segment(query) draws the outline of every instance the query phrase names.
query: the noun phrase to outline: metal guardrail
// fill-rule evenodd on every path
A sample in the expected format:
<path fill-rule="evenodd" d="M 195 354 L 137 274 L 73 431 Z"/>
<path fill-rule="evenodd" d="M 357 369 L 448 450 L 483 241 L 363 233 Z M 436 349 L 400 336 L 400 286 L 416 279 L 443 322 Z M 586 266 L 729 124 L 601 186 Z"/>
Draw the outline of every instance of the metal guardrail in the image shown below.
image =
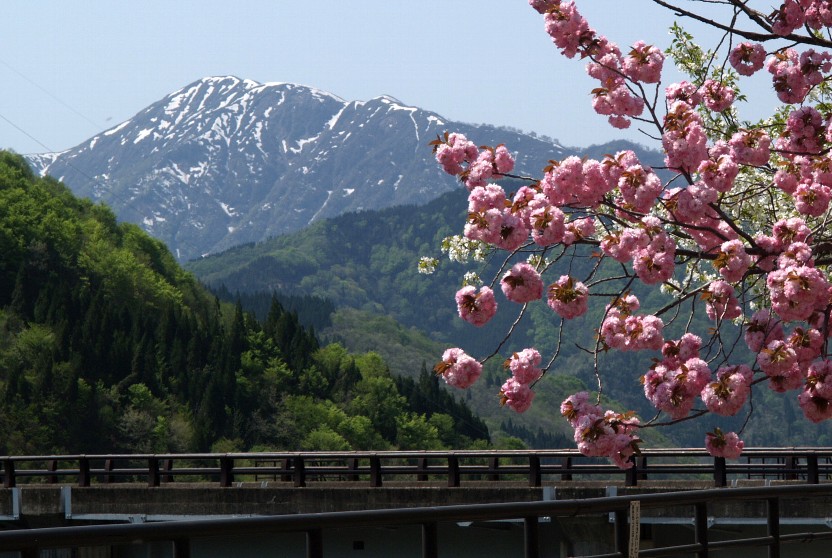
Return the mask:
<path fill-rule="evenodd" d="M 734 479 L 760 479 L 801 480 L 813 485 L 832 476 L 832 448 L 754 448 L 745 450 L 742 459 L 728 462 L 723 458 L 714 458 L 700 448 L 647 450 L 632 459 L 633 467 L 623 471 L 603 460 L 585 457 L 575 450 L 344 452 L 288 452 L 201 454 L 119 454 L 95 455 L 1 456 L 3 487 L 10 488 L 22 483 L 73 483 L 83 487 L 99 484 L 145 481 L 150 488 L 177 481 L 218 483 L 220 487 L 228 487 L 241 480 L 261 480 L 265 478 L 299 487 L 318 481 L 342 481 L 365 482 L 374 487 L 381 487 L 386 482 L 446 482 L 449 487 L 459 487 L 462 480 L 525 481 L 532 487 L 542 486 L 544 480 L 623 480 L 627 486 L 636 486 L 644 479 L 710 479 L 716 487 L 726 486 Z"/>
<path fill-rule="evenodd" d="M 126 544 L 138 540 L 147 542 L 170 541 L 174 558 L 191 558 L 191 541 L 215 537 L 246 536 L 285 533 L 306 533 L 306 557 L 324 558 L 324 531 L 342 528 L 366 528 L 408 525 L 421 527 L 422 558 L 437 558 L 439 551 L 438 525 L 446 522 L 522 520 L 524 528 L 523 554 L 527 558 L 540 558 L 539 522 L 542 517 L 555 518 L 610 514 L 614 520 L 614 547 L 612 551 L 592 558 L 651 558 L 661 556 L 695 555 L 705 558 L 713 551 L 742 547 L 767 547 L 769 558 L 779 558 L 782 544 L 832 539 L 832 531 L 780 534 L 782 500 L 796 500 L 807 503 L 815 499 L 832 497 L 832 482 L 818 485 L 788 485 L 776 487 L 719 489 L 572 500 L 344 512 L 154 523 L 82 526 L 6 531 L 0 533 L 0 551 L 18 551 L 23 558 L 37 558 L 44 549 Z M 638 523 L 638 514 L 648 509 L 691 507 L 694 522 L 695 542 L 688 544 L 633 551 L 631 546 L 632 526 Z M 715 541 L 708 540 L 708 510 L 717 502 L 750 501 L 765 502 L 766 535 Z"/>

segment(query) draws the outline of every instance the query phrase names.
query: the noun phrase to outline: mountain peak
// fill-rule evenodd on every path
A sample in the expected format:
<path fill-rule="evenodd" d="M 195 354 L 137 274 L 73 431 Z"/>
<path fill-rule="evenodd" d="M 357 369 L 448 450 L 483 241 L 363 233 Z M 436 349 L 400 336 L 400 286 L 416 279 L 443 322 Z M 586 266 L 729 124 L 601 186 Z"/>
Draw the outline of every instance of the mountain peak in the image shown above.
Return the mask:
<path fill-rule="evenodd" d="M 446 130 L 461 131 L 480 144 L 506 143 L 528 156 L 517 167 L 531 173 L 542 162 L 563 155 L 563 150 L 549 142 L 488 127 L 479 128 L 449 121 L 421 108 L 408 105 L 388 94 L 365 101 L 348 102 L 333 94 L 309 86 L 285 82 L 262 83 L 229 75 L 203 77 L 160 99 L 127 120 L 62 153 L 30 156 L 29 161 L 37 171 L 60 178 L 77 194 L 110 204 L 121 220 L 137 223 L 150 233 L 166 242 L 181 261 L 300 229 L 317 220 L 352 211 L 425 203 L 458 186 L 454 179 L 438 170 L 427 143 Z"/>

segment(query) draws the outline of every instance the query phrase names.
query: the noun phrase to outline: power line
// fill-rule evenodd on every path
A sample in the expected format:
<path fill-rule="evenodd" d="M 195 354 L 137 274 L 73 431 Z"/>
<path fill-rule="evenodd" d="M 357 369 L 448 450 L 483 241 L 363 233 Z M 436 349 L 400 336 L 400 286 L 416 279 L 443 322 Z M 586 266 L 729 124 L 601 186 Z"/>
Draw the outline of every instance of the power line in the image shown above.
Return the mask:
<path fill-rule="evenodd" d="M 21 72 L 2 59 L 0 59 L 0 63 L 16 74 L 20 77 L 69 110 L 93 126 L 97 132 L 101 128 L 100 124 L 95 122 L 75 108 Z"/>
<path fill-rule="evenodd" d="M 39 145 L 44 148 L 48 152 L 56 152 L 19 126 L 2 114 L 0 114 L 0 118 L 14 128 Z"/>

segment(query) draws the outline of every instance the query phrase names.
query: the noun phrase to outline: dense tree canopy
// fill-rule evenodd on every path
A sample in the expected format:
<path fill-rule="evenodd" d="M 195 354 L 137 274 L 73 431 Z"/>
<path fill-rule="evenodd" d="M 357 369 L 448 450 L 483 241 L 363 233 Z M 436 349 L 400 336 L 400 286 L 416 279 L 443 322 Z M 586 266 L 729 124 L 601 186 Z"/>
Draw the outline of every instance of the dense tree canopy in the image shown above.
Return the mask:
<path fill-rule="evenodd" d="M 321 347 L 312 329 L 301 324 L 297 312 L 289 310 L 273 295 L 258 319 L 238 304 L 222 302 L 179 267 L 165 246 L 132 224 L 118 223 L 109 208 L 73 196 L 58 180 L 35 177 L 21 157 L 0 151 L 0 286 L 0 427 L 6 434 L 0 442 L 1 454 L 189 451 L 267 449 L 383 449 L 401 447 L 462 447 L 489 437 L 485 426 L 447 433 L 447 417 L 471 419 L 470 410 L 454 398 L 436 397 L 434 386 L 397 385 L 383 360 L 372 353 L 354 355 L 335 344 Z M 432 404 L 411 406 L 410 400 Z"/>

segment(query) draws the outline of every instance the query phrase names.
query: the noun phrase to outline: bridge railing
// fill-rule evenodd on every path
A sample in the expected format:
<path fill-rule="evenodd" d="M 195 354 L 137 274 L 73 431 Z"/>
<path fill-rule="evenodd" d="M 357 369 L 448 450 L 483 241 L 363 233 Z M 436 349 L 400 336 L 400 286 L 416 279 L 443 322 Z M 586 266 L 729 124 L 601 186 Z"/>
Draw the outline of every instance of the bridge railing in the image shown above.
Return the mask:
<path fill-rule="evenodd" d="M 754 448 L 745 450 L 741 459 L 734 461 L 711 457 L 703 448 L 651 449 L 631 459 L 632 467 L 623 471 L 603 460 L 585 457 L 575 450 L 334 452 L 284 452 L 205 454 L 119 454 L 95 455 L 1 456 L 3 486 L 7 488 L 23 483 L 77 484 L 82 487 L 120 482 L 146 482 L 151 488 L 174 482 L 213 482 L 224 488 L 243 481 L 266 481 L 299 487 L 318 482 L 361 482 L 377 488 L 390 483 L 442 483 L 452 488 L 471 481 L 522 482 L 532 487 L 542 486 L 546 482 L 582 480 L 618 481 L 632 487 L 645 480 L 701 480 L 719 487 L 744 479 L 787 480 L 817 484 L 832 477 L 832 448 Z"/>
<path fill-rule="evenodd" d="M 608 515 L 613 523 L 609 552 L 595 555 L 590 558 L 651 558 L 661 556 L 708 556 L 711 552 L 749 547 L 768 547 L 768 557 L 780 558 L 782 544 L 797 542 L 804 543 L 832 539 L 832 531 L 811 531 L 795 533 L 781 533 L 782 518 L 788 517 L 787 509 L 812 505 L 820 509 L 827 509 L 832 495 L 832 483 L 816 485 L 791 485 L 768 487 L 717 489 L 588 499 L 396 509 L 183 521 L 10 530 L 0 532 L 0 551 L 16 551 L 24 558 L 39 558 L 42 550 L 125 544 L 137 541 L 152 542 L 169 541 L 173 558 L 190 558 L 192 541 L 221 537 L 260 536 L 284 533 L 306 533 L 306 557 L 324 558 L 325 533 L 346 527 L 358 533 L 363 529 L 409 525 L 421 527 L 421 558 L 438 558 L 440 546 L 439 527 L 443 523 L 458 522 L 519 520 L 523 525 L 522 555 L 526 558 L 539 558 L 541 554 L 540 520 Z M 639 549 L 639 517 L 651 510 L 669 510 L 686 509 L 694 524 L 694 542 L 646 549 Z M 749 501 L 762 503 L 766 533 L 743 537 L 738 532 L 728 539 L 710 540 L 708 526 L 714 506 Z"/>

